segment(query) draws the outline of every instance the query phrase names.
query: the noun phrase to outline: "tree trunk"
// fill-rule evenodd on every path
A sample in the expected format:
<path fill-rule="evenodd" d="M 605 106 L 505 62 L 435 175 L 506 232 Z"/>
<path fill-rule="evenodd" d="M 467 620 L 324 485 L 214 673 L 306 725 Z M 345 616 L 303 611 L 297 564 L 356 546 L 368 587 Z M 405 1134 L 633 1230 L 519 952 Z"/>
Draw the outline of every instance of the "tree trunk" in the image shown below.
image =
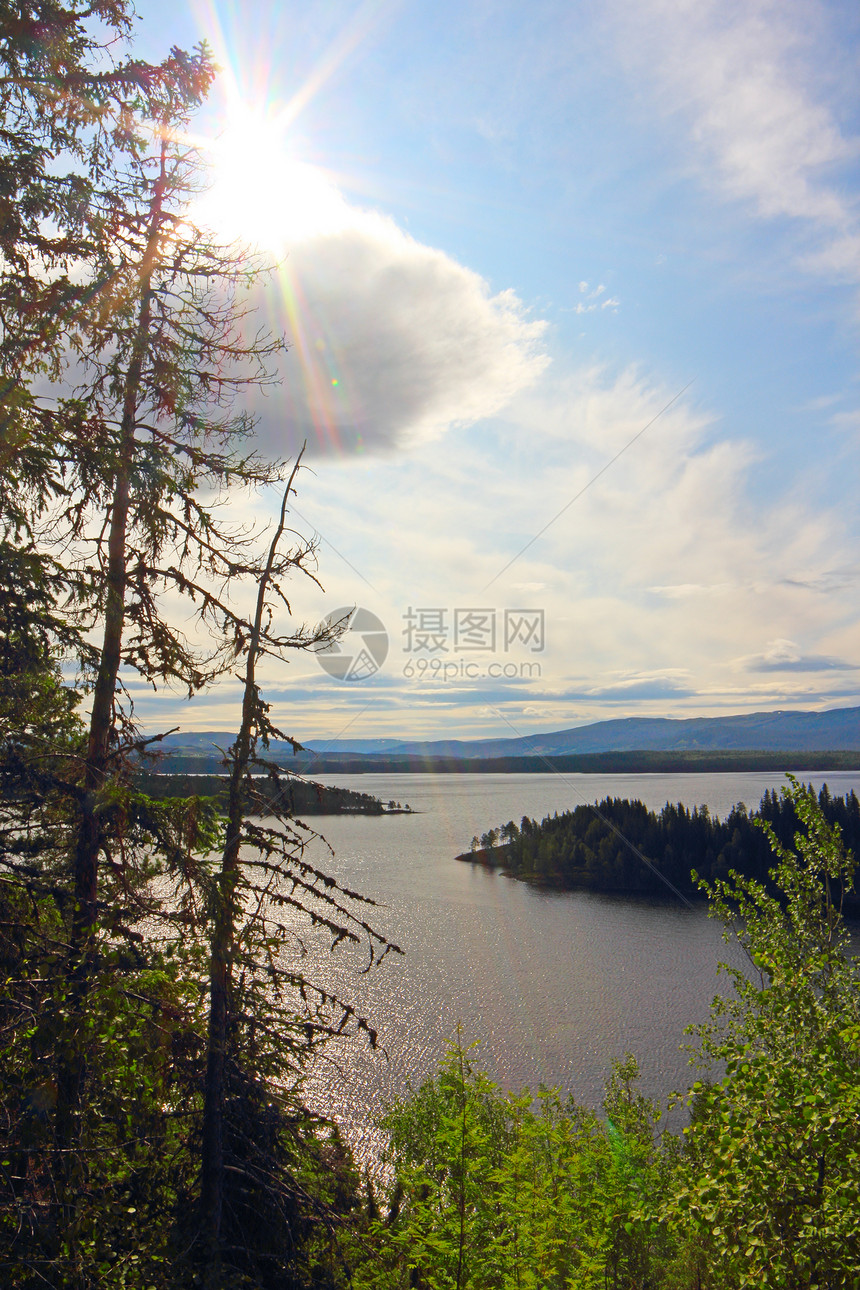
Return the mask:
<path fill-rule="evenodd" d="M 119 447 L 109 525 L 104 631 L 94 690 L 84 775 L 84 791 L 74 859 L 74 901 L 70 939 L 70 964 L 67 1032 L 60 1040 L 57 1081 L 58 1094 L 54 1142 L 60 1154 L 60 1176 L 68 1189 L 76 1183 L 66 1164 L 78 1140 L 81 1090 L 85 1069 L 85 1055 L 77 1034 L 94 968 L 94 947 L 98 902 L 98 868 L 102 837 L 99 815 L 100 796 L 108 778 L 111 735 L 114 729 L 114 701 L 121 660 L 127 577 L 127 536 L 138 405 L 151 323 L 151 285 L 160 240 L 166 181 L 166 145 L 162 145 L 161 170 L 154 186 L 140 280 L 140 302 L 131 355 L 124 382 Z"/>
<path fill-rule="evenodd" d="M 267 562 L 259 580 L 255 616 L 249 637 L 240 728 L 230 753 L 231 769 L 225 842 L 218 882 L 210 951 L 210 1006 L 201 1157 L 201 1231 L 209 1261 L 218 1262 L 223 1202 L 224 1158 L 223 1141 L 225 1073 L 229 1039 L 232 975 L 232 955 L 238 909 L 236 894 L 239 879 L 242 824 L 245 813 L 245 787 L 256 723 L 258 699 L 255 677 L 268 589 L 279 542 L 284 530 L 287 503 L 301 460 L 303 448 L 295 463 L 283 496 L 279 520 L 269 550 Z"/>

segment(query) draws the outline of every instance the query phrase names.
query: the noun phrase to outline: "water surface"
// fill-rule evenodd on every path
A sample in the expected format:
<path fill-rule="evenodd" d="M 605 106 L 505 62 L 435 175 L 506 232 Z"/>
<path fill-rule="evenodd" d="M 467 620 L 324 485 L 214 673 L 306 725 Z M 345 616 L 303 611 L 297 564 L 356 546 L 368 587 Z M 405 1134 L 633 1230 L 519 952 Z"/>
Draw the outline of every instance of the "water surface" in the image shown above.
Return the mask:
<path fill-rule="evenodd" d="M 543 891 L 453 858 L 468 848 L 472 835 L 526 814 L 535 818 L 609 795 L 638 798 L 655 810 L 668 801 L 705 805 L 722 816 L 739 800 L 756 807 L 766 788 L 780 788 L 785 777 L 770 773 L 667 775 L 331 775 L 325 781 L 412 805 L 416 815 L 315 817 L 312 821 L 336 851 L 333 858 L 317 843 L 316 860 L 342 882 L 380 902 L 371 920 L 406 951 L 360 976 L 365 960 L 347 951 L 331 955 L 319 939 L 308 941 L 307 975 L 357 1005 L 375 1026 L 388 1059 L 351 1043 L 314 1080 L 314 1099 L 344 1123 L 358 1148 L 372 1151 L 379 1140 L 371 1125 L 387 1101 L 433 1073 L 459 1024 L 467 1041 L 480 1040 L 480 1064 L 507 1089 L 552 1085 L 597 1108 L 613 1060 L 631 1051 L 640 1059 L 643 1091 L 659 1099 L 693 1079 L 682 1045 L 687 1024 L 705 1019 L 714 993 L 729 986 L 717 973 L 718 959 L 742 964 L 737 948 L 723 944 L 721 929 L 701 908 L 689 909 L 668 893 L 665 903 L 594 894 Z M 842 772 L 804 776 L 818 786 L 825 780 L 834 794 L 860 789 L 860 773 Z"/>

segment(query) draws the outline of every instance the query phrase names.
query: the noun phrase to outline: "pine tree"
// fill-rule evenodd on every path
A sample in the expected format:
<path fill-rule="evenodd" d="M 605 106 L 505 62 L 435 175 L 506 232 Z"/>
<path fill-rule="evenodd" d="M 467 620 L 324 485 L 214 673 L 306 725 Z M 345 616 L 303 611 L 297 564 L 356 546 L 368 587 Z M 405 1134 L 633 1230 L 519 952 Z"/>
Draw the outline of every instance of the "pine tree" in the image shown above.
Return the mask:
<path fill-rule="evenodd" d="M 29 168 L 13 170 L 13 131 L 6 132 L 6 178 L 28 220 L 11 231 L 10 267 L 0 298 L 5 334 L 0 511 L 12 568 L 42 592 L 9 605 L 18 616 L 7 658 L 47 699 L 4 706 L 4 773 L 15 764 L 17 798 L 6 797 L 4 865 L 13 879 L 6 908 L 23 941 L 9 944 L 10 981 L 42 984 L 7 990 L 10 1044 L 0 1052 L 10 1094 L 7 1138 L 16 1151 L 29 1133 L 4 1196 L 3 1220 L 18 1249 L 6 1268 L 78 1286 L 135 1258 L 147 1284 L 161 1284 L 178 1210 L 209 1237 L 204 1258 L 220 1262 L 224 1160 L 204 1145 L 226 1137 L 261 1206 L 310 1205 L 323 1223 L 331 1209 L 289 1181 L 290 1138 L 305 1113 L 283 1098 L 286 1078 L 320 1038 L 354 1025 L 375 1039 L 368 1023 L 311 986 L 282 956 L 286 929 L 277 908 L 300 909 L 337 939 L 365 937 L 375 958 L 390 948 L 365 921 L 360 902 L 305 861 L 303 832 L 289 820 L 272 830 L 255 823 L 252 769 L 265 765 L 259 751 L 274 731 L 254 673 L 261 653 L 313 646 L 319 632 L 273 628 L 268 596 L 290 609 L 279 581 L 293 570 L 309 572 L 314 550 L 305 543 L 279 557 L 283 518 L 267 558 L 258 559 L 255 534 L 217 520 L 217 502 L 241 489 L 262 489 L 284 478 L 283 466 L 256 457 L 240 398 L 246 386 L 268 381 L 268 363 L 283 341 L 256 331 L 241 302 L 262 266 L 215 244 L 188 216 L 201 176 L 187 126 L 215 71 L 207 49 L 172 53 L 158 69 L 129 60 L 92 71 L 101 43 L 87 33 L 98 20 L 107 25 L 106 44 L 126 29 L 130 13 L 122 3 L 0 9 L 6 63 L 7 121 L 17 112 L 18 136 L 30 139 Z M 231 759 L 231 792 L 225 838 L 210 803 L 150 800 L 135 785 L 135 770 L 151 742 L 138 732 L 126 676 L 197 692 L 246 659 L 245 709 Z M 72 715 L 75 699 L 58 667 L 62 656 L 76 663 L 91 703 L 86 730 Z M 260 589 L 257 616 L 247 623 L 230 592 L 245 578 Z M 189 638 L 164 611 L 166 599 L 183 596 L 197 618 Z M 282 1279 L 288 1250 L 260 1228 L 269 1274 Z M 203 1068 L 210 1065 L 203 1131 L 195 1137 Z M 203 1142 L 204 1198 L 198 1205 L 195 1150 Z M 200 1005 L 208 988 L 212 1015 L 205 1040 Z M 43 1090 L 36 1120 L 28 1111 L 35 1087 Z M 240 859 L 247 844 L 256 848 L 253 871 Z M 313 1154 L 316 1133 L 305 1126 L 302 1146 Z M 250 920 L 242 902 L 251 892 L 257 904 Z M 45 178 L 68 158 L 69 172 Z M 22 855 L 22 822 L 31 847 Z"/>

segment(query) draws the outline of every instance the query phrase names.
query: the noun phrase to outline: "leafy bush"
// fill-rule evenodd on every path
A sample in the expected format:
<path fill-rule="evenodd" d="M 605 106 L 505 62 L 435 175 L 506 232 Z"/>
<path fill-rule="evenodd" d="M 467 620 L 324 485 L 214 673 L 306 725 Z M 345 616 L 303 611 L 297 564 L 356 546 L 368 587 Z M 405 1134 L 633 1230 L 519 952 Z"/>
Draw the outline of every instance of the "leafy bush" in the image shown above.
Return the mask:
<path fill-rule="evenodd" d="M 662 1196 L 669 1173 L 653 1132 L 658 1118 L 654 1108 L 634 1090 L 639 1068 L 632 1057 L 617 1065 L 606 1093 L 606 1121 L 543 1088 L 534 1101 L 529 1093 L 507 1095 L 475 1066 L 459 1040 L 449 1050 L 439 1075 L 393 1107 L 384 1122 L 390 1134 L 394 1178 L 387 1216 L 372 1224 L 365 1255 L 352 1283 L 364 1290 L 398 1290 L 402 1287 L 425 1287 L 429 1290 L 548 1290 L 552 1287 L 598 1288 L 670 1285 L 659 1276 L 659 1266 L 669 1256 L 665 1226 L 643 1213 L 643 1200 Z"/>
<path fill-rule="evenodd" d="M 852 864 L 844 855 L 839 828 L 828 824 L 813 792 L 793 782 L 783 794 L 805 826 L 795 839 L 796 854 L 784 847 L 764 824 L 778 863 L 771 875 L 777 894 L 736 874 L 708 889 L 712 911 L 746 950 L 751 972 L 729 969 L 735 995 L 715 1001 L 710 1022 L 697 1028 L 701 1062 L 709 1071 L 725 1069 L 721 1078 L 693 1085 L 691 1119 L 676 1186 L 665 1215 L 697 1238 L 719 1276 L 714 1284 L 808 1290 L 859 1285 L 860 1227 L 857 1220 L 860 1191 L 860 967 L 848 950 L 848 934 L 841 916 L 842 898 L 852 885 Z"/>

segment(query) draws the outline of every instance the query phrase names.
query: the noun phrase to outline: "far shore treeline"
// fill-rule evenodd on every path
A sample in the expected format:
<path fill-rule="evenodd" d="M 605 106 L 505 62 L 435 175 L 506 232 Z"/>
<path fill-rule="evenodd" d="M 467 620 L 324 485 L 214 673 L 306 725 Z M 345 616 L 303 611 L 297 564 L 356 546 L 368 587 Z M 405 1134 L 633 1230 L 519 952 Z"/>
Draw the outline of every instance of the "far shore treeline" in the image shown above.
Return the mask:
<path fill-rule="evenodd" d="M 354 814 L 377 815 L 409 811 L 398 803 L 385 806 L 381 800 L 369 794 L 345 788 L 329 786 L 312 781 L 285 776 L 271 777 L 260 776 L 255 780 L 255 794 L 272 808 L 276 807 L 299 816 L 323 814 Z M 135 776 L 138 790 L 156 800 L 198 798 L 211 798 L 223 809 L 230 783 L 223 774 L 165 774 L 141 771 Z"/>
<path fill-rule="evenodd" d="M 531 756 L 458 757 L 454 755 L 337 753 L 302 751 L 295 755 L 286 749 L 272 749 L 270 760 L 299 770 L 302 775 L 341 774 L 499 773 L 526 774 L 568 773 L 671 773 L 790 772 L 802 775 L 815 772 L 860 770 L 860 752 L 849 750 L 812 751 L 712 750 L 639 750 Z M 217 750 L 197 752 L 185 748 L 180 752 L 167 752 L 159 763 L 165 771 L 185 773 L 218 773 L 224 757 Z"/>
<path fill-rule="evenodd" d="M 795 805 L 791 798 L 767 790 L 757 810 L 749 812 L 743 803 L 736 805 L 724 820 L 712 815 L 706 806 L 690 808 L 668 802 L 659 813 L 649 810 L 642 801 L 613 797 L 546 816 L 539 822 L 524 816 L 519 824 L 512 821 L 472 839 L 472 849 L 456 858 L 503 870 L 516 878 L 557 889 L 614 892 L 653 896 L 670 895 L 672 886 L 690 899 L 701 895 L 695 875 L 711 884 L 728 879 L 730 870 L 765 884 L 773 864 L 772 846 L 761 824 L 767 822 L 782 846 L 790 846 L 800 826 Z M 817 797 L 827 823 L 839 825 L 846 849 L 856 857 L 860 851 L 860 801 L 853 791 L 834 797 L 825 784 Z M 852 892 L 845 909 L 860 913 L 860 899 Z"/>

